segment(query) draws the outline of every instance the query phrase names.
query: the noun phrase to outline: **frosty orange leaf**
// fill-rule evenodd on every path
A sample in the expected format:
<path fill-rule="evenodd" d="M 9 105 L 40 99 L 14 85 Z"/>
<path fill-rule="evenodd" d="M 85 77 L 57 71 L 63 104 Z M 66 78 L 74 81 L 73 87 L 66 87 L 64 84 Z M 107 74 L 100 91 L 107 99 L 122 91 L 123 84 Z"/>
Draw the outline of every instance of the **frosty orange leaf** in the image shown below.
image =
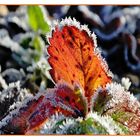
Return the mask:
<path fill-rule="evenodd" d="M 62 20 L 62 22 L 58 23 L 54 28 L 52 35 L 49 39 L 50 44 L 48 48 L 48 52 L 50 56 L 48 60 L 52 68 L 50 71 L 52 77 L 55 82 L 57 83 L 61 80 L 63 80 L 67 82 L 72 85 L 76 82 L 77 83 L 79 83 L 82 88 L 83 88 L 85 92 L 85 96 L 90 100 L 90 98 L 98 87 L 103 87 L 112 80 L 109 74 L 107 64 L 105 63 L 96 47 L 96 39 L 95 35 L 90 33 L 89 29 L 84 25 L 80 25 L 74 18 L 73 20 L 69 18 L 69 19 Z"/>

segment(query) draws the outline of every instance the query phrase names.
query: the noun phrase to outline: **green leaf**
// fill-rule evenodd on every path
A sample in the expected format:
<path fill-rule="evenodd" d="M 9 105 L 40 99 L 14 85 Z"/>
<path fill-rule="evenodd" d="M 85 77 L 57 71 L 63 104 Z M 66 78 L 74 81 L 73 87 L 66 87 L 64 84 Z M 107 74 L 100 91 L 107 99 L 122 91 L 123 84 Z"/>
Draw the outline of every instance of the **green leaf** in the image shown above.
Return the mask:
<path fill-rule="evenodd" d="M 89 118 L 85 120 L 80 123 L 81 131 L 82 129 L 82 134 L 108 134 L 104 127 L 99 123 L 97 122 L 92 118 Z"/>
<path fill-rule="evenodd" d="M 104 108 L 108 101 L 112 99 L 111 95 L 109 95 L 105 92 L 99 91 L 101 92 L 97 92 L 95 96 L 93 96 L 91 107 L 92 111 L 94 112 L 95 111 L 99 113 L 97 114 L 102 114 L 104 112 Z"/>
<path fill-rule="evenodd" d="M 40 58 L 42 54 L 42 48 L 45 46 L 43 41 L 40 36 L 34 36 L 33 41 L 32 39 L 31 45 L 34 49 L 34 52 L 33 57 L 35 61 L 38 61 Z"/>
<path fill-rule="evenodd" d="M 27 10 L 28 12 L 28 16 L 29 24 L 34 31 L 37 32 L 39 30 L 43 31 L 41 32 L 44 33 L 49 32 L 50 30 L 50 28 L 47 22 L 46 21 L 45 16 L 46 16 L 42 9 L 42 7 L 38 6 L 28 6 Z"/>
<path fill-rule="evenodd" d="M 120 127 L 123 132 L 123 133 L 128 135 L 133 134 L 128 128 L 120 123 L 116 122 L 116 124 Z"/>

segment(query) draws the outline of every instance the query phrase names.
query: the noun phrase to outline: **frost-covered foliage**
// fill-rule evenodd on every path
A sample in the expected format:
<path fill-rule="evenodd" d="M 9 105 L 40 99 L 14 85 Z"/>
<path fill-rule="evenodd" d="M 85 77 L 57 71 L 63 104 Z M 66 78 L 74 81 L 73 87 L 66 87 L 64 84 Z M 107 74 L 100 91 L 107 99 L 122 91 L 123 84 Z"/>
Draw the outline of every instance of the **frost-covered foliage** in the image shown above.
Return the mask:
<path fill-rule="evenodd" d="M 139 109 L 140 104 L 129 92 L 125 91 L 124 87 L 116 83 L 106 84 L 106 89 L 102 90 L 98 90 L 96 94 L 93 98 L 93 102 L 91 106 L 91 112 L 82 117 L 78 117 L 67 116 L 69 113 L 64 112 L 55 114 L 45 120 L 43 124 L 38 127 L 34 129 L 30 129 L 25 132 L 25 134 L 113 134 L 139 134 L 139 113 L 140 107 Z M 61 95 L 56 92 L 59 92 L 65 94 L 65 91 L 62 84 L 59 84 L 55 90 L 48 91 L 48 93 L 44 93 L 45 96 L 43 100 L 40 100 L 43 94 L 39 94 L 35 97 L 28 97 L 23 104 L 23 106 L 20 102 L 20 106 L 14 109 L 10 114 L 18 117 L 12 117 L 12 121 L 8 116 L 1 120 L 1 128 L 6 128 L 7 131 L 9 126 L 11 131 L 14 124 L 15 130 L 9 133 L 18 133 L 17 124 L 22 127 L 24 127 L 19 122 L 24 120 L 29 115 L 29 120 L 34 124 L 38 120 L 36 120 L 39 114 L 38 110 L 43 113 L 43 111 L 50 111 L 48 110 L 51 106 L 48 104 L 52 104 L 55 108 L 57 99 L 60 107 L 59 110 L 65 110 L 67 106 L 63 106 L 63 105 L 68 104 L 64 101 L 62 101 L 58 97 Z M 15 121 L 16 123 L 8 123 L 10 125 L 5 125 L 7 121 L 13 122 Z M 61 87 L 64 91 L 58 91 Z M 29 112 L 28 109 L 33 111 L 34 113 Z M 8 133 L 5 131 L 1 131 L 1 133 Z M 49 105 L 47 110 L 45 105 Z M 19 133 L 22 129 L 24 128 L 19 128 Z M 120 100 L 119 94 L 122 96 Z M 72 109 L 70 112 L 73 110 L 75 108 L 70 108 Z M 31 108 L 33 104 L 34 108 Z M 69 112 L 69 108 L 67 111 Z M 48 113 L 46 112 L 44 115 Z M 61 107 L 61 101 L 62 103 Z M 68 85 L 63 85 L 66 86 Z M 64 94 L 62 97 L 63 98 Z M 12 108 L 14 107 L 9 107 Z M 22 114 L 23 111 L 23 116 Z"/>
<path fill-rule="evenodd" d="M 3 20 L 7 25 L 11 22 L 22 28 L 23 32 L 19 34 L 15 31 L 15 35 L 11 35 L 7 29 L 0 29 L 0 43 L 3 53 L 7 51 L 10 56 L 10 62 L 3 62 L 0 67 L 0 134 L 73 134 L 104 134 L 108 135 L 140 134 L 140 102 L 128 91 L 131 85 L 129 78 L 122 78 L 120 84 L 112 80 L 113 75 L 108 68 L 106 61 L 102 58 L 100 49 L 98 48 L 95 34 L 90 32 L 90 31 L 86 25 L 82 25 L 74 18 L 66 18 L 59 22 L 59 21 L 54 24 L 50 33 L 50 22 L 48 17 L 48 13 L 46 13 L 42 6 L 26 6 L 24 7 L 20 7 L 15 13 L 15 15 L 8 15 L 6 19 L 4 16 Z M 78 30 L 83 31 L 92 39 L 94 46 L 93 52 L 101 64 L 101 71 L 104 70 L 109 82 L 99 87 L 93 92 L 91 97 L 89 99 L 85 94 L 86 90 L 76 80 L 72 85 L 63 79 L 55 83 L 49 72 L 51 68 L 47 60 L 49 55 L 45 46 L 50 43 L 48 38 L 53 38 L 52 34 L 56 25 L 61 29 L 64 26 L 75 26 Z M 96 77 L 94 86 L 102 81 L 101 79 L 102 72 L 97 82 Z M 84 10 L 90 11 L 84 7 L 78 7 L 81 12 Z M 120 17 L 121 24 L 125 24 L 124 18 Z M 116 33 L 121 32 L 122 28 L 118 28 Z M 44 33 L 47 34 L 47 41 L 45 40 Z M 100 35 L 104 37 L 98 30 L 95 31 Z M 96 16 L 101 25 L 102 24 L 101 20 Z M 28 12 L 28 19 L 26 16 L 25 12 Z M 20 26 L 20 20 L 24 22 Z M 11 67 L 11 61 L 15 63 Z M 35 19 L 38 15 L 39 19 Z M 89 15 L 93 15 L 90 12 Z M 111 19 L 114 19 L 113 15 Z M 58 69 L 61 68 L 61 64 Z M 113 33 L 112 35 L 114 39 Z"/>
<path fill-rule="evenodd" d="M 114 121 L 113 120 L 110 116 L 100 116 L 95 112 L 93 113 L 89 113 L 85 119 L 81 118 L 81 117 L 76 119 L 57 114 L 52 116 L 40 129 L 33 132 L 28 132 L 29 135 L 29 133 L 42 134 L 113 134 L 111 135 L 116 134 L 114 135 L 121 134 L 125 134 L 129 133 L 129 131 L 126 126 L 122 127 Z"/>
<path fill-rule="evenodd" d="M 97 104 L 95 105 L 93 105 L 93 109 L 97 109 L 99 112 L 98 108 L 98 104 L 99 105 L 99 110 L 101 106 L 102 108 L 102 112 L 101 110 L 100 113 L 106 112 L 108 110 L 113 108 L 114 109 L 118 107 L 119 106 L 126 106 L 126 109 L 130 110 L 134 113 L 136 113 L 140 115 L 140 104 L 137 100 L 133 95 L 134 94 L 130 94 L 130 92 L 125 90 L 125 89 L 121 84 L 115 83 L 110 83 L 112 84 L 107 84 L 105 90 L 101 90 L 99 89 L 96 93 L 93 98 L 93 104 Z M 103 99 L 102 106 L 100 104 L 100 99 Z"/>
<path fill-rule="evenodd" d="M 139 121 L 140 115 L 140 104 L 138 100 L 128 91 L 120 84 L 116 83 L 106 84 L 106 89 L 104 90 L 100 90 L 97 92 L 93 98 L 93 108 L 91 108 L 99 113 L 99 114 L 106 115 L 106 114 L 111 116 L 114 120 L 128 127 L 129 129 L 129 130 L 133 131 L 133 133 L 139 134 L 139 130 L 140 120 Z M 125 83 L 129 82 L 128 81 L 127 78 Z"/>
<path fill-rule="evenodd" d="M 32 96 L 32 94 L 29 94 L 27 90 L 25 89 L 21 89 L 20 87 L 20 83 L 18 82 L 14 83 L 9 84 L 9 86 L 1 92 L 0 93 L 0 110 L 1 108 L 0 113 L 0 119 L 1 121 L 3 117 L 4 118 L 8 113 L 14 109 L 16 109 L 19 105 L 20 104 L 28 97 Z"/>

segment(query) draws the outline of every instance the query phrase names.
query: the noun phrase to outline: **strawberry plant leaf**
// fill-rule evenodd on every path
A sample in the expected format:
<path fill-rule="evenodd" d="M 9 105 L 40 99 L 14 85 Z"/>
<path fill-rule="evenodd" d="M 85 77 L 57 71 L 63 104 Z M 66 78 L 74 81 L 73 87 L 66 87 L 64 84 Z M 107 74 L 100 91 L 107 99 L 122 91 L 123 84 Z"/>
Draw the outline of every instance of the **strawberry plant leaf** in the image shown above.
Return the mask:
<path fill-rule="evenodd" d="M 27 9 L 28 14 L 29 22 L 30 27 L 36 32 L 39 30 L 41 30 L 42 33 L 45 33 L 50 31 L 50 28 L 45 18 L 46 15 L 45 14 L 42 8 L 43 7 L 37 6 L 28 6 Z"/>

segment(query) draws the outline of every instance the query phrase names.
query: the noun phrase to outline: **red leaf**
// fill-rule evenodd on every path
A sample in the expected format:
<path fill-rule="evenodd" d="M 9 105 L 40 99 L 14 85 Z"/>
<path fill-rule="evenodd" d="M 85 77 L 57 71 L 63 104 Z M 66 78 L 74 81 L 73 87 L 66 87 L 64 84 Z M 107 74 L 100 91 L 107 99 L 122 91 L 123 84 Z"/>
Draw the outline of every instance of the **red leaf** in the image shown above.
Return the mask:
<path fill-rule="evenodd" d="M 2 127 L 2 131 L 3 130 L 8 133 L 12 132 L 17 134 L 18 133 L 23 134 L 33 129 L 38 129 L 38 127 L 47 121 L 49 117 L 50 117 L 56 113 L 56 112 L 59 113 L 59 112 L 66 116 L 78 117 L 79 116 L 85 116 L 87 110 L 86 101 L 83 96 L 82 93 L 79 88 L 76 87 L 75 89 L 66 84 L 60 83 L 53 89 L 49 90 L 45 93 L 38 95 L 28 102 L 21 107 L 20 109 L 16 110 L 15 110 L 11 113 L 16 115 L 9 115 L 7 116 L 8 120 L 7 119 L 8 123 Z M 10 120 L 9 118 L 10 116 Z"/>

